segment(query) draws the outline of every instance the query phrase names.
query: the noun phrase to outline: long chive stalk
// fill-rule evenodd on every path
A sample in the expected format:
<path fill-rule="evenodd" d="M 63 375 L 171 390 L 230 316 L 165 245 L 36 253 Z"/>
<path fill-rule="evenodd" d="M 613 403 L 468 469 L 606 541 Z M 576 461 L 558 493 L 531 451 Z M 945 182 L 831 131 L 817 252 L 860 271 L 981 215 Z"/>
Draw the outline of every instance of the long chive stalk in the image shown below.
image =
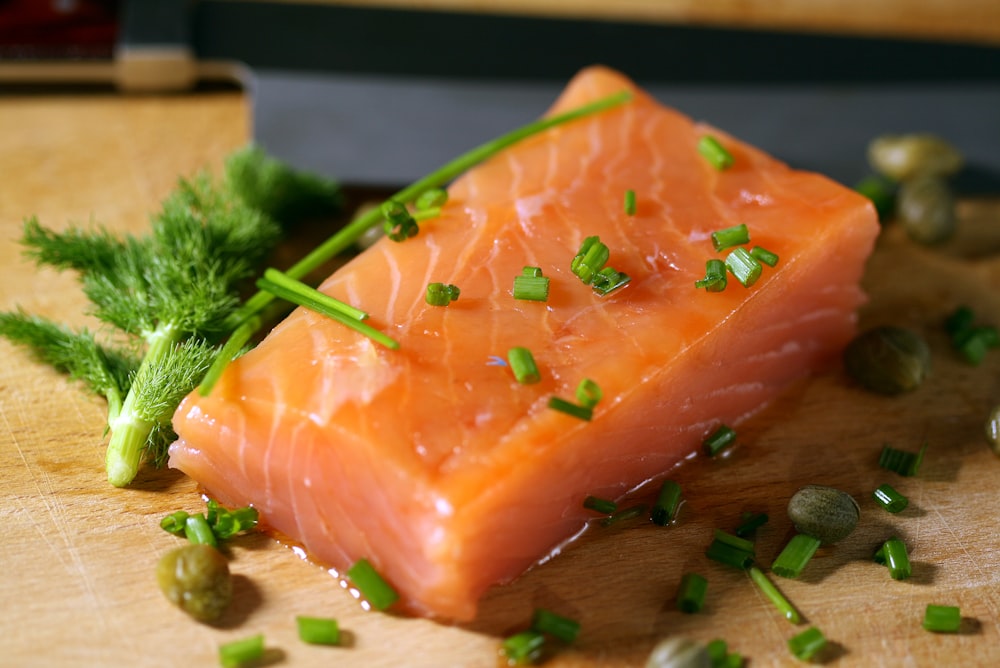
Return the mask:
<path fill-rule="evenodd" d="M 747 569 L 752 581 L 758 588 L 772 603 L 782 614 L 785 618 L 794 624 L 799 624 L 801 621 L 801 616 L 797 610 L 763 572 L 757 566 L 753 565 Z"/>

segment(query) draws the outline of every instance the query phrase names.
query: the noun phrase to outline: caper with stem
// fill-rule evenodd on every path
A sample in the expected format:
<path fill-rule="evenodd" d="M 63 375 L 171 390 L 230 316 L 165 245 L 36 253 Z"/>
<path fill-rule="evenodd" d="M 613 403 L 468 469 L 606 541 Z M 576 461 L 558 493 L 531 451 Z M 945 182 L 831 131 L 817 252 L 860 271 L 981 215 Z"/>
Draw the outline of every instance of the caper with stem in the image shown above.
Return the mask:
<path fill-rule="evenodd" d="M 217 549 L 205 544 L 188 544 L 165 553 L 157 565 L 157 579 L 161 589 L 168 600 L 199 621 L 211 622 L 220 618 L 232 600 L 232 582 L 227 560 Z"/>
<path fill-rule="evenodd" d="M 900 326 L 884 325 L 869 329 L 853 339 L 844 350 L 844 366 L 849 375 L 866 388 L 875 392 L 888 395 L 895 395 L 918 388 L 929 372 L 931 359 L 929 346 L 917 332 Z"/>
<path fill-rule="evenodd" d="M 797 531 L 818 539 L 821 544 L 832 544 L 844 539 L 856 528 L 860 515 L 860 508 L 852 496 L 838 489 L 820 485 L 807 485 L 798 490 L 789 501 L 787 509 L 788 515 Z"/>
<path fill-rule="evenodd" d="M 954 235 L 957 225 L 957 218 L 955 197 L 950 186 L 941 177 L 926 175 L 901 183 L 897 194 L 896 214 L 907 235 L 916 242 L 930 245 L 945 242 Z"/>
<path fill-rule="evenodd" d="M 961 153 L 950 143 L 932 134 L 926 133 L 913 133 L 900 135 L 882 135 L 871 141 L 868 147 L 868 156 L 871 166 L 880 173 L 898 182 L 903 182 L 922 175 L 928 175 L 942 178 L 952 176 L 962 168 L 964 162 Z"/>

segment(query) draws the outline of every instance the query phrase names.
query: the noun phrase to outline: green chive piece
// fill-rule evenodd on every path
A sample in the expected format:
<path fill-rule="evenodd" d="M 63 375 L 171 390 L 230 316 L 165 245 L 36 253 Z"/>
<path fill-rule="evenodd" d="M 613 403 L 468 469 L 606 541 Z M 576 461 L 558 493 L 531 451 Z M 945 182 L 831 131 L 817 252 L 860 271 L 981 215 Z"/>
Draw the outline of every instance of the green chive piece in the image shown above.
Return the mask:
<path fill-rule="evenodd" d="M 684 574 L 681 579 L 677 595 L 676 603 L 679 610 L 686 613 L 694 613 L 700 611 L 703 607 L 707 589 L 707 579 L 699 574 L 691 572 Z"/>
<path fill-rule="evenodd" d="M 752 565 L 747 569 L 752 581 L 765 596 L 782 614 L 787 620 L 794 624 L 802 623 L 800 614 L 797 610 L 780 591 L 768 577 L 756 565 Z"/>
<path fill-rule="evenodd" d="M 908 499 L 888 484 L 881 484 L 873 493 L 874 500 L 882 507 L 890 513 L 898 513 L 905 509 L 908 505 Z"/>
<path fill-rule="evenodd" d="M 441 212 L 441 207 L 431 207 L 429 208 L 417 210 L 412 213 L 412 219 L 417 223 L 435 218 L 439 216 Z"/>
<path fill-rule="evenodd" d="M 709 656 L 712 668 L 716 668 L 723 665 L 726 659 L 729 654 L 727 641 L 721 639 L 715 639 L 706 644 L 705 648 Z"/>
<path fill-rule="evenodd" d="M 580 405 L 591 409 L 597 405 L 602 398 L 603 394 L 601 389 L 597 383 L 590 379 L 584 378 L 578 385 L 576 389 L 575 394 L 577 401 Z"/>
<path fill-rule="evenodd" d="M 616 511 L 601 521 L 602 526 L 611 526 L 620 522 L 641 516 L 646 513 L 647 509 L 646 504 L 637 504 L 632 506 L 622 509 Z"/>
<path fill-rule="evenodd" d="M 190 515 L 184 511 L 176 511 L 164 517 L 163 517 L 160 523 L 160 527 L 167 532 L 177 536 L 181 536 L 185 534 L 186 521 Z"/>
<path fill-rule="evenodd" d="M 198 387 L 200 396 L 208 396 L 220 377 L 228 363 L 238 356 L 261 325 L 261 319 L 256 316 L 252 316 L 236 328 L 223 345 L 209 367 Z"/>
<path fill-rule="evenodd" d="M 578 636 L 580 629 L 579 622 L 542 608 L 534 610 L 531 626 L 531 630 L 554 637 L 566 643 L 572 643 Z"/>
<path fill-rule="evenodd" d="M 726 149 L 722 145 L 714 136 L 709 135 L 705 135 L 700 138 L 697 146 L 698 152 L 717 170 L 722 171 L 731 167 L 734 163 L 734 159 L 731 153 Z"/>
<path fill-rule="evenodd" d="M 545 642 L 545 636 L 540 632 L 532 630 L 517 633 L 504 639 L 501 646 L 501 651 L 505 658 L 508 666 L 519 666 L 536 664 L 541 658 Z"/>
<path fill-rule="evenodd" d="M 887 179 L 874 175 L 865 178 L 855 185 L 855 190 L 872 201 L 880 220 L 884 220 L 894 212 L 896 196 L 894 185 Z"/>
<path fill-rule="evenodd" d="M 695 282 L 696 288 L 703 288 L 709 292 L 722 292 L 726 287 L 727 283 L 726 264 L 721 260 L 712 258 L 706 262 L 706 270 L 705 277 Z"/>
<path fill-rule="evenodd" d="M 583 503 L 584 508 L 608 515 L 614 513 L 617 509 L 617 503 L 613 501 L 597 497 L 591 495 L 586 497 Z"/>
<path fill-rule="evenodd" d="M 522 275 L 529 277 L 539 277 L 543 275 L 542 269 L 540 267 L 527 265 L 522 268 Z"/>
<path fill-rule="evenodd" d="M 808 661 L 816 657 L 825 647 L 827 642 L 825 637 L 819 629 L 815 627 L 811 627 L 794 636 L 788 640 L 788 646 L 791 653 L 797 658 L 804 661 Z"/>
<path fill-rule="evenodd" d="M 624 201 L 624 213 L 629 216 L 634 216 L 636 212 L 636 198 L 635 191 L 631 189 L 625 190 Z"/>
<path fill-rule="evenodd" d="M 953 347 L 969 364 L 980 365 L 989 349 L 1000 346 L 1000 332 L 994 326 L 975 325 L 975 313 L 968 306 L 959 306 L 949 315 L 944 324 L 945 330 L 949 336 Z"/>
<path fill-rule="evenodd" d="M 588 421 L 592 419 L 593 412 L 592 408 L 578 405 L 556 396 L 551 396 L 548 401 L 548 407 L 579 419 Z"/>
<path fill-rule="evenodd" d="M 301 283 L 297 289 L 291 290 L 280 284 L 269 280 L 265 277 L 257 280 L 257 287 L 262 290 L 282 299 L 314 311 L 354 330 L 390 349 L 399 349 L 399 343 L 366 323 L 350 315 L 346 315 L 340 307 L 333 307 L 323 298 L 328 296 Z"/>
<path fill-rule="evenodd" d="M 904 477 L 911 477 L 917 474 L 922 463 L 925 452 L 928 446 L 926 441 L 917 453 L 910 452 L 897 449 L 887 444 L 884 445 L 880 455 L 878 463 L 881 468 L 892 471 Z"/>
<path fill-rule="evenodd" d="M 755 544 L 747 539 L 730 534 L 720 529 L 714 529 L 714 540 L 723 543 L 752 554 L 755 554 Z"/>
<path fill-rule="evenodd" d="M 521 384 L 532 384 L 540 382 L 541 378 L 540 373 L 532 354 L 529 349 L 522 347 L 513 347 L 508 352 L 508 362 L 517 382 Z"/>
<path fill-rule="evenodd" d="M 747 224 L 739 224 L 737 225 L 722 229 L 711 233 L 711 240 L 716 251 L 721 251 L 731 247 L 748 243 L 750 239 Z"/>
<path fill-rule="evenodd" d="M 227 509 L 211 498 L 207 503 L 206 519 L 214 534 L 218 540 L 226 540 L 239 533 L 252 529 L 258 524 L 259 514 L 255 508 L 249 506 L 232 510 Z"/>
<path fill-rule="evenodd" d="M 682 491 L 680 485 L 675 481 L 667 479 L 662 482 L 657 498 L 652 508 L 651 513 L 651 518 L 654 523 L 660 526 L 665 526 L 672 522 L 675 516 L 681 500 Z"/>
<path fill-rule="evenodd" d="M 416 221 L 403 203 L 393 199 L 389 199 L 382 203 L 380 208 L 384 221 L 383 225 L 386 235 L 393 241 L 400 242 L 418 234 L 419 228 Z"/>
<path fill-rule="evenodd" d="M 457 300 L 460 294 L 460 290 L 456 285 L 433 282 L 427 285 L 425 297 L 426 303 L 433 306 L 446 306 L 453 301 Z"/>
<path fill-rule="evenodd" d="M 912 573 L 910 562 L 905 544 L 899 538 L 891 538 L 884 543 L 882 549 L 885 561 L 885 565 L 889 568 L 891 578 L 895 580 L 903 580 L 909 578 Z"/>
<path fill-rule="evenodd" d="M 264 637 L 262 633 L 224 644 L 219 646 L 219 658 L 221 666 L 225 668 L 236 668 L 250 664 L 264 657 Z"/>
<path fill-rule="evenodd" d="M 769 518 L 768 513 L 744 513 L 741 524 L 735 529 L 734 533 L 738 536 L 744 538 L 754 533 L 756 529 L 768 522 Z"/>
<path fill-rule="evenodd" d="M 398 593 L 384 580 L 367 559 L 361 558 L 345 572 L 348 578 L 371 605 L 374 609 L 382 610 L 386 609 L 398 600 Z"/>
<path fill-rule="evenodd" d="M 297 616 L 296 621 L 299 638 L 304 642 L 309 644 L 330 645 L 337 645 L 340 641 L 340 632 L 337 620 L 332 618 L 322 618 L 306 616 Z"/>
<path fill-rule="evenodd" d="M 576 275 L 586 284 L 591 284 L 595 274 L 603 268 L 610 256 L 609 248 L 599 240 L 598 236 L 585 237 L 577 254 L 572 261 L 570 267 L 572 272 Z"/>
<path fill-rule="evenodd" d="M 754 562 L 754 553 L 740 548 L 726 542 L 720 541 L 716 539 L 711 542 L 705 553 L 705 556 L 720 563 L 738 568 L 745 569 L 751 566 Z"/>
<path fill-rule="evenodd" d="M 533 301 L 547 301 L 549 292 L 550 282 L 549 278 L 541 275 L 539 271 L 539 275 L 531 275 L 523 274 L 514 277 L 512 293 L 514 299 Z"/>
<path fill-rule="evenodd" d="M 754 246 L 750 251 L 751 257 L 772 268 L 776 266 L 779 260 L 779 256 L 776 254 L 760 246 Z"/>
<path fill-rule="evenodd" d="M 414 200 L 414 207 L 419 210 L 424 210 L 441 207 L 448 201 L 448 192 L 443 188 L 437 187 L 427 189 Z"/>
<path fill-rule="evenodd" d="M 632 280 L 627 274 L 618 271 L 611 267 L 604 267 L 593 277 L 592 289 L 599 295 L 604 296 L 624 286 Z"/>
<path fill-rule="evenodd" d="M 879 545 L 872 557 L 874 562 L 881 565 L 885 565 L 886 563 L 885 553 L 884 544 Z"/>
<path fill-rule="evenodd" d="M 925 614 L 923 622 L 923 628 L 929 631 L 936 632 L 955 632 L 959 630 L 961 623 L 961 614 L 959 606 L 952 606 L 928 604 L 925 610 Z"/>
<path fill-rule="evenodd" d="M 344 302 L 319 291 L 296 279 L 291 278 L 279 270 L 272 268 L 267 268 L 264 273 L 263 278 L 268 282 L 283 288 L 285 292 L 291 293 L 300 297 L 301 301 L 288 300 L 298 304 L 322 313 L 328 310 L 334 311 L 359 321 L 367 319 L 369 315 L 364 311 L 356 308 Z"/>
<path fill-rule="evenodd" d="M 703 441 L 703 449 L 708 456 L 714 456 L 734 443 L 736 438 L 736 432 L 731 428 L 722 424 L 709 436 Z"/>
<path fill-rule="evenodd" d="M 730 252 L 727 256 L 725 262 L 726 267 L 741 284 L 746 287 L 750 287 L 760 278 L 762 271 L 762 266 L 744 247 L 737 247 Z"/>
<path fill-rule="evenodd" d="M 188 516 L 185 521 L 184 532 L 185 537 L 192 543 L 209 545 L 213 547 L 218 547 L 218 542 L 216 537 L 207 521 L 206 517 L 202 514 L 197 514 Z"/>
<path fill-rule="evenodd" d="M 792 537 L 772 564 L 771 571 L 776 575 L 786 578 L 797 578 L 813 556 L 820 545 L 819 539 L 808 535 L 799 533 Z"/>

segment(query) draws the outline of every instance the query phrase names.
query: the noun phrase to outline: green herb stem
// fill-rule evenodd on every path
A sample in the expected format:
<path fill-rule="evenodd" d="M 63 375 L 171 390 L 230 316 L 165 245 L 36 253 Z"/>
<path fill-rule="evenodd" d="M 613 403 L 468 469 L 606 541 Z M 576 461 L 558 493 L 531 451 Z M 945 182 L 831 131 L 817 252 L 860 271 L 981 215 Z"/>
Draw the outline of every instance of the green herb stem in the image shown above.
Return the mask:
<path fill-rule="evenodd" d="M 261 325 L 261 319 L 257 316 L 253 316 L 238 327 L 225 342 L 212 362 L 198 387 L 199 395 L 204 397 L 209 395 L 228 364 L 240 354 Z"/>
<path fill-rule="evenodd" d="M 190 515 L 185 519 L 184 530 L 185 537 L 192 543 L 209 545 L 218 548 L 218 541 L 209 524 L 205 516 L 200 514 Z"/>
<path fill-rule="evenodd" d="M 763 571 L 755 565 L 751 565 L 747 570 L 751 580 L 771 603 L 778 609 L 787 620 L 794 624 L 799 624 L 802 620 L 799 612 L 766 575 Z"/>

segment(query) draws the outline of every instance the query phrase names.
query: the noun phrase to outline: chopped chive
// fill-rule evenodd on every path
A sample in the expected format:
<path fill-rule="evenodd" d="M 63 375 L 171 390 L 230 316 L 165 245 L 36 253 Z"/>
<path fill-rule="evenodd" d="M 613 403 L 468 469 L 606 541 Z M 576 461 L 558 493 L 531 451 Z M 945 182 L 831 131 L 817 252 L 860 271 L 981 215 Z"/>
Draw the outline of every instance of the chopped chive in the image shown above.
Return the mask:
<path fill-rule="evenodd" d="M 873 493 L 873 497 L 878 504 L 890 513 L 896 513 L 900 512 L 906 508 L 908 504 L 908 499 L 888 484 L 881 484 Z"/>
<path fill-rule="evenodd" d="M 266 278 L 257 280 L 257 287 L 273 295 L 309 309 L 321 314 L 356 331 L 390 349 L 399 349 L 399 343 L 390 337 L 354 317 L 345 314 L 339 306 L 333 307 L 324 299 L 320 297 L 332 298 L 301 283 L 299 289 L 291 290 Z"/>
<path fill-rule="evenodd" d="M 917 475 L 927 448 L 927 443 L 925 442 L 917 453 L 910 452 L 897 449 L 887 444 L 884 445 L 880 455 L 878 463 L 881 468 L 892 471 L 904 477 L 909 477 Z"/>
<path fill-rule="evenodd" d="M 757 528 L 767 523 L 769 518 L 767 513 L 745 513 L 739 526 L 735 529 L 734 533 L 738 536 L 743 538 L 755 532 Z"/>
<path fill-rule="evenodd" d="M 433 306 L 446 306 L 459 298 L 460 290 L 456 285 L 433 282 L 427 285 L 425 297 L 426 303 Z"/>
<path fill-rule="evenodd" d="M 715 539 L 710 544 L 705 553 L 705 556 L 720 563 L 738 568 L 745 569 L 752 565 L 754 561 L 754 555 L 752 551 L 745 550 L 728 543 Z"/>
<path fill-rule="evenodd" d="M 540 632 L 532 630 L 517 633 L 504 639 L 501 646 L 501 651 L 506 660 L 507 666 L 516 666 L 531 665 L 537 663 L 541 657 L 544 648 L 545 636 Z"/>
<path fill-rule="evenodd" d="M 815 627 L 811 627 L 794 636 L 788 640 L 788 646 L 791 653 L 797 658 L 801 660 L 807 661 L 812 659 L 825 648 L 827 642 L 821 631 Z"/>
<path fill-rule="evenodd" d="M 747 224 L 739 224 L 729 227 L 711 233 L 711 240 L 716 251 L 721 251 L 731 247 L 748 243 L 750 239 Z"/>
<path fill-rule="evenodd" d="M 611 526 L 626 520 L 641 516 L 646 512 L 647 508 L 646 504 L 637 504 L 632 506 L 622 509 L 616 511 L 601 521 L 602 526 Z"/>
<path fill-rule="evenodd" d="M 577 401 L 581 406 L 591 409 L 597 405 L 603 396 L 602 390 L 596 382 L 590 379 L 585 378 L 581 380 L 576 389 L 575 394 Z"/>
<path fill-rule="evenodd" d="M 289 293 L 299 296 L 302 301 L 288 300 L 322 313 L 328 310 L 334 311 L 359 321 L 367 319 L 369 315 L 364 311 L 356 308 L 344 302 L 319 291 L 296 279 L 291 278 L 284 273 L 274 268 L 267 268 L 264 273 L 263 278 L 270 283 L 275 284 Z"/>
<path fill-rule="evenodd" d="M 632 280 L 627 274 L 618 271 L 611 267 L 604 267 L 593 277 L 592 288 L 597 294 L 604 296 L 624 286 Z"/>
<path fill-rule="evenodd" d="M 715 639 L 706 644 L 705 648 L 710 660 L 712 668 L 716 668 L 719 666 L 723 666 L 729 654 L 727 642 L 722 639 Z"/>
<path fill-rule="evenodd" d="M 958 631 L 961 625 L 961 614 L 959 606 L 951 606 L 928 604 L 925 610 L 925 616 L 922 624 L 924 629 L 934 632 L 954 632 Z"/>
<path fill-rule="evenodd" d="M 417 210 L 412 213 L 412 219 L 417 223 L 435 218 L 439 216 L 441 212 L 441 207 L 431 207 L 425 209 Z"/>
<path fill-rule="evenodd" d="M 989 350 L 1000 345 L 1000 334 L 996 328 L 991 326 L 978 326 L 973 328 L 960 337 L 954 340 L 953 344 L 956 349 L 969 364 L 978 365 L 982 362 Z"/>
<path fill-rule="evenodd" d="M 531 630 L 554 637 L 566 643 L 572 643 L 578 635 L 580 630 L 579 622 L 542 608 L 538 608 L 534 610 L 531 626 Z"/>
<path fill-rule="evenodd" d="M 517 382 L 521 384 L 531 384 L 540 382 L 541 378 L 540 373 L 532 354 L 529 349 L 522 347 L 513 347 L 508 352 L 508 358 L 509 364 Z"/>
<path fill-rule="evenodd" d="M 765 596 L 782 614 L 787 620 L 794 624 L 799 624 L 802 618 L 796 609 L 765 574 L 756 565 L 752 565 L 747 569 L 752 581 Z"/>
<path fill-rule="evenodd" d="M 755 554 L 755 544 L 751 541 L 745 539 L 728 533 L 720 529 L 714 529 L 714 540 L 723 543 L 752 554 Z"/>
<path fill-rule="evenodd" d="M 419 228 L 416 221 L 406 208 L 405 204 L 393 199 L 389 199 L 382 203 L 380 210 L 384 220 L 383 226 L 386 234 L 391 240 L 399 242 L 418 234 Z"/>
<path fill-rule="evenodd" d="M 617 503 L 613 501 L 597 497 L 591 495 L 586 497 L 583 503 L 584 508 L 596 511 L 596 512 L 609 515 L 615 512 L 617 508 Z"/>
<path fill-rule="evenodd" d="M 591 420 L 593 412 L 592 408 L 578 405 L 556 396 L 551 396 L 548 401 L 548 407 L 550 408 L 582 420 Z"/>
<path fill-rule="evenodd" d="M 699 574 L 691 572 L 684 574 L 681 579 L 677 595 L 676 603 L 679 610 L 686 613 L 694 613 L 700 611 L 703 607 L 707 589 L 707 579 Z"/>
<path fill-rule="evenodd" d="M 884 546 L 884 542 L 883 544 L 879 545 L 874 553 L 872 558 L 874 562 L 881 565 L 885 565 L 886 563 Z"/>
<path fill-rule="evenodd" d="M 259 518 L 259 512 L 251 506 L 230 510 L 220 505 L 217 501 L 210 499 L 207 504 L 206 520 L 218 540 L 226 540 L 239 533 L 253 528 L 257 525 Z"/>
<path fill-rule="evenodd" d="M 721 171 L 727 169 L 733 165 L 734 159 L 732 155 L 721 144 L 714 136 L 708 135 L 704 135 L 699 140 L 697 147 L 699 153 L 717 170 Z"/>
<path fill-rule="evenodd" d="M 299 638 L 304 642 L 309 644 L 336 645 L 340 643 L 340 632 L 337 620 L 332 618 L 321 618 L 305 616 L 297 616 L 296 621 Z"/>
<path fill-rule="evenodd" d="M 216 355 L 201 381 L 198 388 L 200 396 L 208 396 L 229 362 L 239 355 L 254 334 L 260 328 L 261 320 L 258 316 L 252 316 L 233 331 Z"/>
<path fill-rule="evenodd" d="M 670 480 L 664 480 L 660 488 L 657 499 L 652 508 L 651 513 L 651 518 L 654 523 L 661 526 L 666 526 L 674 519 L 681 500 L 681 487 L 676 481 Z"/>
<path fill-rule="evenodd" d="M 204 515 L 199 513 L 199 514 L 188 516 L 185 521 L 184 532 L 185 537 L 192 543 L 209 545 L 213 547 L 218 547 L 218 541 Z"/>
<path fill-rule="evenodd" d="M 695 282 L 696 288 L 703 288 L 709 292 L 721 292 L 726 288 L 727 282 L 727 277 L 725 263 L 721 260 L 712 258 L 706 262 L 706 270 L 705 277 Z"/>
<path fill-rule="evenodd" d="M 819 539 L 808 535 L 799 533 L 792 537 L 772 564 L 771 571 L 776 575 L 786 578 L 797 578 L 813 556 L 820 545 Z"/>
<path fill-rule="evenodd" d="M 219 658 L 221 666 L 225 668 L 235 668 L 256 662 L 264 656 L 264 637 L 262 633 L 249 637 L 223 644 L 219 646 Z"/>
<path fill-rule="evenodd" d="M 512 293 L 514 299 L 533 301 L 547 301 L 549 292 L 550 282 L 549 278 L 541 275 L 539 271 L 539 275 L 528 275 L 523 273 L 514 277 Z"/>
<path fill-rule="evenodd" d="M 889 569 L 891 578 L 895 580 L 903 580 L 909 578 L 912 573 L 910 562 L 905 544 L 899 538 L 891 538 L 884 543 L 882 548 L 885 564 Z"/>
<path fill-rule="evenodd" d="M 386 609 L 398 600 L 398 593 L 384 580 L 367 559 L 361 558 L 345 572 L 348 578 L 371 605 L 378 610 Z"/>
<path fill-rule="evenodd" d="M 522 275 L 529 277 L 539 277 L 543 275 L 542 269 L 540 267 L 527 265 L 522 268 Z"/>
<path fill-rule="evenodd" d="M 752 286 L 759 278 L 762 272 L 762 266 L 744 247 L 737 247 L 730 252 L 727 256 L 725 262 L 726 267 L 741 284 L 746 287 Z"/>
<path fill-rule="evenodd" d="M 572 272 L 586 284 L 591 284 L 595 274 L 603 268 L 610 256 L 609 248 L 599 240 L 598 236 L 585 237 L 577 254 L 572 261 L 570 267 Z"/>
<path fill-rule="evenodd" d="M 776 254 L 760 246 L 754 246 L 750 251 L 751 257 L 772 268 L 776 266 L 779 260 L 779 256 Z"/>
<path fill-rule="evenodd" d="M 625 190 L 624 201 L 624 210 L 626 215 L 630 216 L 634 216 L 636 212 L 636 198 L 635 191 L 631 189 Z"/>
<path fill-rule="evenodd" d="M 866 178 L 855 185 L 855 190 L 872 201 L 880 220 L 885 220 L 895 210 L 895 190 L 893 184 L 885 178 L 873 175 Z"/>
<path fill-rule="evenodd" d="M 419 210 L 424 210 L 434 208 L 438 208 L 444 205 L 448 199 L 448 192 L 444 188 L 437 187 L 430 188 L 421 193 L 414 201 L 415 208 Z"/>
<path fill-rule="evenodd" d="M 944 326 L 946 333 L 953 339 L 958 338 L 972 327 L 975 320 L 975 314 L 971 308 L 967 306 L 959 306 L 945 319 Z"/>
<path fill-rule="evenodd" d="M 722 423 L 711 435 L 709 435 L 703 442 L 703 449 L 708 456 L 714 456 L 734 443 L 736 438 L 736 431 Z"/>
<path fill-rule="evenodd" d="M 162 518 L 160 523 L 160 527 L 167 532 L 177 536 L 181 536 L 185 534 L 186 521 L 190 515 L 184 511 L 175 511 Z"/>

